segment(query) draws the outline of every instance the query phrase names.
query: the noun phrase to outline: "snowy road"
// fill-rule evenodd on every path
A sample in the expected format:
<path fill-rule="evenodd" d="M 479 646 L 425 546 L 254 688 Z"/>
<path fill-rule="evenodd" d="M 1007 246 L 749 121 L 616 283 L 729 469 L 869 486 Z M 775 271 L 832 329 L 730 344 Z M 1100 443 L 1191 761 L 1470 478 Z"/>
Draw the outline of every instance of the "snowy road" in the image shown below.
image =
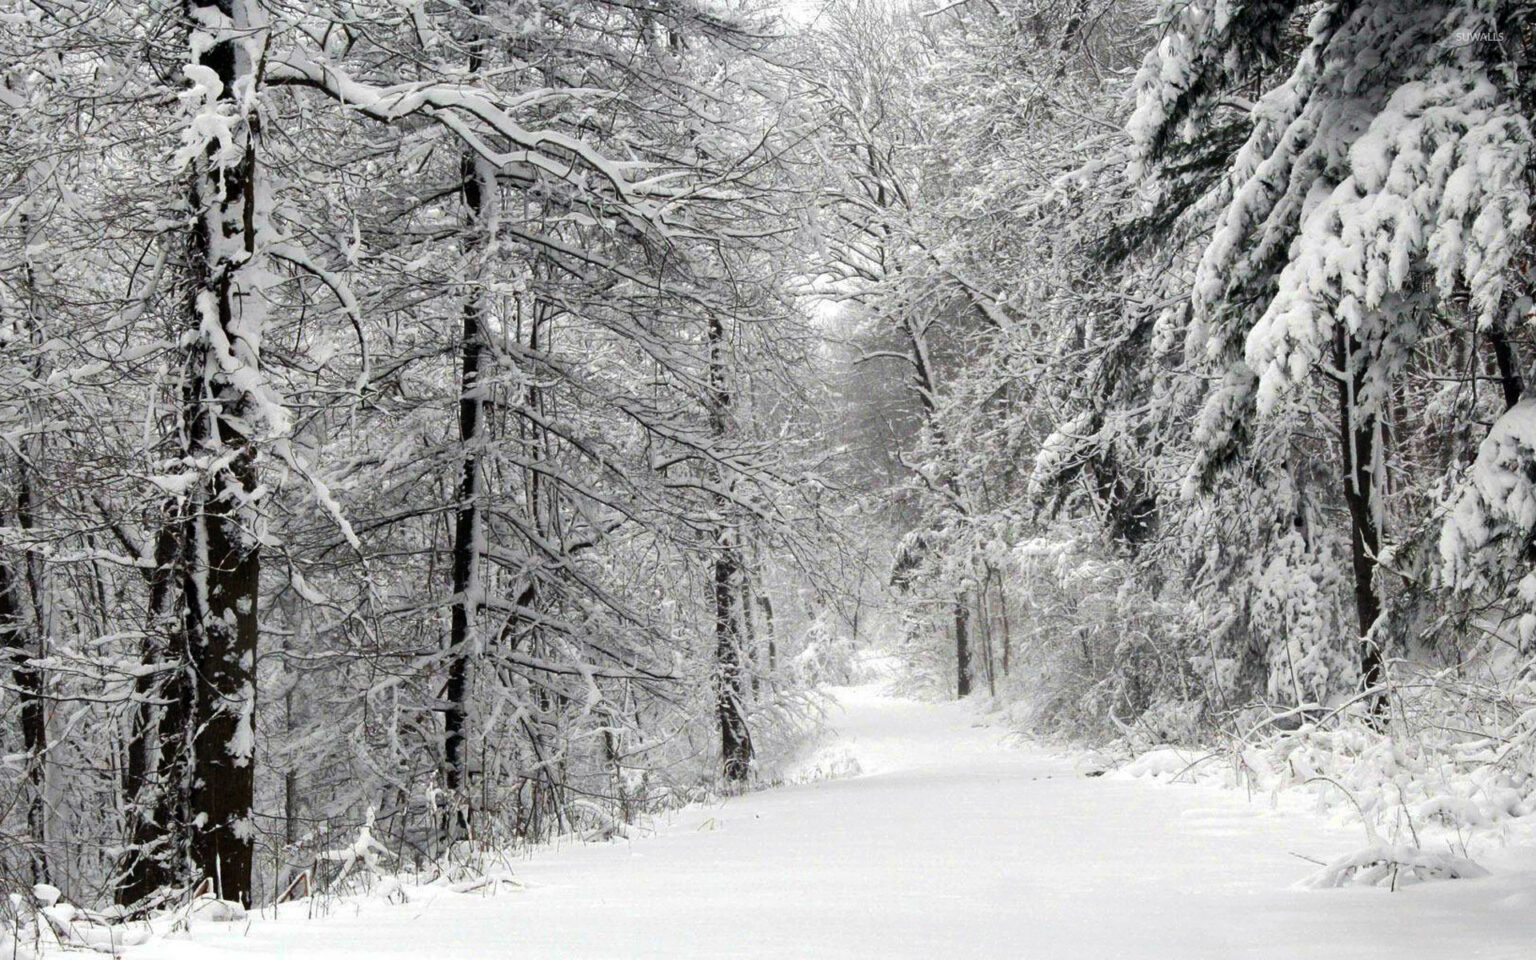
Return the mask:
<path fill-rule="evenodd" d="M 1391 893 L 1382 890 L 1296 891 L 1289 886 L 1314 868 L 1292 853 L 1327 860 L 1360 846 L 1360 834 L 1305 816 L 1273 814 L 1265 802 L 1215 788 L 1087 777 L 1037 748 L 1010 749 L 959 704 L 929 705 L 881 697 L 868 687 L 841 690 L 840 742 L 864 767 L 860 777 L 764 791 L 664 820 L 653 838 L 547 851 L 520 867 L 531 889 L 492 897 L 421 891 L 405 906 L 372 902 L 340 909 L 324 919 L 264 918 L 233 930 L 200 923 L 189 941 L 163 941 L 130 952 L 129 957 L 159 960 L 403 958 L 557 960 L 596 958 L 1095 958 L 1532 958 L 1536 950 L 1536 876 L 1505 869 L 1484 880 L 1431 884 Z"/>

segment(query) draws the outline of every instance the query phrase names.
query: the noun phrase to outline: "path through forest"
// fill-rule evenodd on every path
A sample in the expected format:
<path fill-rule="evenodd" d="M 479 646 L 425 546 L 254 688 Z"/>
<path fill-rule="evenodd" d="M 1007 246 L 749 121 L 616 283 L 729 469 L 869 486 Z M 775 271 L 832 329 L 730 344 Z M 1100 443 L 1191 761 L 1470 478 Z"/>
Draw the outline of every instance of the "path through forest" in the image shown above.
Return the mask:
<path fill-rule="evenodd" d="M 836 738 L 826 755 L 851 754 L 863 769 L 861 775 L 763 791 L 662 819 L 653 837 L 547 850 L 518 867 L 529 889 L 490 897 L 415 889 L 406 905 L 369 901 L 311 921 L 300 910 L 242 925 L 198 924 L 189 940 L 165 940 L 129 952 L 130 957 L 172 960 L 398 958 L 562 960 L 589 958 L 1081 958 L 1359 958 L 1530 957 L 1536 949 L 1536 874 L 1505 866 L 1488 879 L 1424 885 L 1393 893 L 1372 889 L 1300 891 L 1290 885 L 1316 868 L 1295 855 L 1331 860 L 1361 845 L 1361 833 L 1213 787 L 1090 777 L 1039 746 L 1010 746 L 965 705 L 919 703 L 887 696 L 870 686 L 837 689 Z"/>

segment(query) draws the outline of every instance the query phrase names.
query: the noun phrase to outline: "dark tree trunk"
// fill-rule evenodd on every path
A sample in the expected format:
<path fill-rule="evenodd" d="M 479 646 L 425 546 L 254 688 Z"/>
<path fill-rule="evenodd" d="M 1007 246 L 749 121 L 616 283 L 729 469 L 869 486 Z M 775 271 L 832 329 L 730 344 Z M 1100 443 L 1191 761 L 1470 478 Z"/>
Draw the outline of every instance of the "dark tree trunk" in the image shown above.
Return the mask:
<path fill-rule="evenodd" d="M 164 678 L 161 696 L 166 705 L 161 709 L 158 730 L 158 754 L 156 780 L 159 787 L 153 818 L 163 837 L 158 858 L 170 883 L 187 880 L 190 861 L 188 844 L 191 816 L 189 810 L 190 784 L 193 772 L 191 716 L 192 706 L 192 655 L 185 633 L 179 628 L 170 638 L 173 645 L 170 658 L 179 665 Z"/>
<path fill-rule="evenodd" d="M 458 419 L 462 452 L 461 473 L 457 484 L 449 642 L 451 651 L 445 696 L 446 706 L 444 742 L 445 782 L 450 793 L 465 788 L 467 703 L 469 671 L 474 654 L 472 628 L 478 572 L 479 487 L 480 461 L 476 445 L 483 411 L 477 389 L 482 355 L 479 301 L 472 295 L 463 312 L 463 342 L 461 348 L 462 383 Z"/>
<path fill-rule="evenodd" d="M 470 673 L 476 656 L 474 626 L 481 607 L 478 598 L 480 567 L 480 493 L 481 451 L 479 447 L 484 411 L 481 383 L 484 354 L 484 299 L 479 283 L 479 270 L 471 266 L 472 276 L 462 309 L 458 422 L 461 456 L 460 475 L 457 481 L 450 620 L 448 676 L 444 696 L 446 701 L 443 745 L 445 786 L 455 796 L 468 789 L 466 745 Z M 497 186 L 494 177 L 485 170 L 474 152 L 467 149 L 460 157 L 460 192 L 465 218 L 464 253 L 471 264 L 484 251 L 484 210 Z M 478 32 L 469 38 L 468 74 L 477 74 L 484 62 Z M 472 15 L 481 15 L 483 3 L 471 0 L 467 8 Z M 449 830 L 452 835 L 466 824 L 450 823 Z M 461 805 L 463 798 L 456 796 L 455 805 Z"/>
<path fill-rule="evenodd" d="M 712 578 L 714 627 L 716 636 L 716 697 L 721 739 L 723 771 L 726 781 L 741 782 L 747 780 L 753 755 L 753 748 L 743 708 L 745 691 L 740 621 L 736 610 L 738 594 L 736 579 L 742 571 L 738 544 L 732 542 L 727 514 L 729 505 L 724 496 L 717 496 L 716 558 Z M 718 442 L 726 436 L 731 396 L 726 380 L 724 326 L 718 316 L 711 315 L 708 326 L 709 362 L 711 397 L 709 416 L 711 437 Z M 728 480 L 722 475 L 719 479 L 723 487 Z"/>
<path fill-rule="evenodd" d="M 982 647 L 982 665 L 986 677 L 989 696 L 996 697 L 996 671 L 993 629 L 993 617 L 986 584 L 984 579 L 975 593 L 976 601 L 976 611 L 981 629 Z"/>
<path fill-rule="evenodd" d="M 226 368 L 231 361 L 249 372 L 260 371 L 260 294 L 246 287 L 252 280 L 246 271 L 263 257 L 256 236 L 260 223 L 257 178 L 258 116 L 251 114 L 244 119 L 242 152 L 234 163 L 221 159 L 215 146 L 199 161 L 191 182 L 190 206 L 198 218 L 189 246 L 189 273 L 193 280 L 187 320 L 200 337 L 189 351 L 183 403 L 183 438 L 187 462 L 214 463 L 194 495 L 185 527 L 183 583 L 183 632 L 189 667 L 181 694 L 187 698 L 191 768 L 185 779 L 187 855 L 193 873 L 211 879 L 220 897 L 250 904 L 253 860 L 254 727 L 260 564 L 259 545 L 252 532 L 258 473 L 254 425 L 264 416 L 250 394 Z M 198 59 L 222 81 L 221 99 L 235 105 L 235 92 L 257 81 L 257 67 L 245 42 L 227 34 L 207 46 Z M 231 34 L 251 28 L 247 0 L 188 0 L 186 11 L 195 31 L 228 22 Z"/>
<path fill-rule="evenodd" d="M 26 763 L 29 857 L 33 882 L 45 882 L 50 874 L 47 856 L 47 719 L 44 672 L 28 661 L 46 656 L 46 626 L 40 557 L 29 551 L 22 553 L 16 570 L 0 559 L 0 639 L 15 682 Z M 32 347 L 36 351 L 30 375 L 39 383 L 45 380 L 41 310 L 33 264 L 24 249 L 39 237 L 25 211 L 19 216 L 23 246 L 23 281 L 24 307 L 20 315 Z M 34 528 L 34 472 L 42 456 L 41 435 L 18 440 L 15 481 L 15 525 L 26 534 Z M 40 416 L 36 410 L 28 410 L 28 420 Z M 27 595 L 24 603 L 22 593 L 23 584 Z"/>
<path fill-rule="evenodd" d="M 767 671 L 770 677 L 775 673 L 777 666 L 777 660 L 776 637 L 772 602 L 766 591 L 760 591 L 757 597 L 758 605 L 763 618 L 767 657 Z"/>
<path fill-rule="evenodd" d="M 255 829 L 251 819 L 254 788 L 253 732 L 258 618 L 259 552 L 248 540 L 234 504 L 255 488 L 254 464 L 247 458 L 237 462 L 203 506 L 204 516 L 195 522 L 206 544 L 207 566 L 198 571 L 207 580 L 204 592 L 193 575 L 186 584 L 188 594 L 197 598 L 186 627 L 192 664 L 192 768 L 188 800 L 192 814 L 188 847 L 190 862 L 200 875 L 213 878 L 220 897 L 250 905 Z"/>
<path fill-rule="evenodd" d="M 737 607 L 741 626 L 741 647 L 745 654 L 744 661 L 752 665 L 750 687 L 755 702 L 760 690 L 760 678 L 761 670 L 756 667 L 758 647 L 752 600 L 754 571 L 744 564 L 739 581 L 740 587 Z"/>
<path fill-rule="evenodd" d="M 283 773 L 283 804 L 284 840 L 290 844 L 297 843 L 301 834 L 299 818 L 301 806 L 299 777 L 295 764 L 291 761 Z M 300 715 L 296 708 L 296 691 L 299 679 L 292 660 L 284 662 L 283 718 L 285 734 L 291 738 L 297 732 Z M 310 607 L 301 597 L 293 601 L 291 622 L 296 626 L 297 645 L 300 650 L 309 649 L 313 641 Z M 284 643 L 284 651 L 292 649 L 296 644 Z"/>
<path fill-rule="evenodd" d="M 453 555 L 449 674 L 445 692 L 446 706 L 444 742 L 445 779 L 448 790 L 455 793 L 465 788 L 467 701 L 471 661 L 474 656 L 473 618 L 477 615 L 475 596 L 479 572 L 478 533 L 482 519 L 479 514 L 480 452 L 478 446 L 484 410 L 479 386 L 483 354 L 481 303 L 478 292 L 470 292 L 463 310 L 461 357 L 462 384 L 458 406 L 458 420 L 462 457 L 457 489 Z M 481 186 L 474 173 L 474 159 L 466 158 L 465 200 L 472 217 L 471 231 L 476 229 L 481 205 Z"/>
<path fill-rule="evenodd" d="M 182 589 L 187 600 L 184 627 L 190 670 L 181 694 L 190 697 L 190 749 L 192 764 L 186 785 L 189 812 L 187 854 L 195 875 L 212 878 L 220 897 L 250 905 L 255 830 L 251 819 L 254 790 L 253 735 L 260 565 L 257 545 L 246 536 L 246 524 L 240 506 L 256 487 L 254 451 L 245 436 L 233 430 L 222 417 L 205 428 L 219 431 L 223 447 L 239 450 L 229 466 L 212 477 L 199 515 L 190 522 L 190 562 Z M 234 407 L 239 400 L 232 390 L 214 392 L 221 406 Z"/>
<path fill-rule="evenodd" d="M 752 546 L 752 564 L 755 589 L 750 591 L 755 600 L 758 613 L 761 617 L 762 629 L 754 640 L 753 659 L 762 665 L 762 671 L 767 678 L 771 690 L 777 665 L 777 654 L 773 606 L 762 574 L 763 568 L 759 543 L 754 539 Z M 744 595 L 743 604 L 750 604 L 749 599 Z"/>
<path fill-rule="evenodd" d="M 128 749 L 123 793 L 128 802 L 128 851 L 114 896 L 117 903 L 125 905 L 137 903 L 173 881 L 174 873 L 165 848 L 171 824 L 160 817 L 169 810 L 161 793 L 180 780 L 164 781 L 158 775 L 154 699 L 157 692 L 165 693 L 170 689 L 149 673 L 135 679 L 134 691 L 136 702 Z M 173 605 L 179 541 L 183 535 L 178 522 L 171 521 L 162 526 L 156 537 L 154 570 L 150 574 L 146 634 L 141 650 L 141 663 L 150 664 L 161 658 L 179 654 L 182 649 Z"/>
<path fill-rule="evenodd" d="M 48 878 L 49 870 L 46 851 L 48 836 L 47 801 L 47 717 L 44 672 L 39 668 L 26 665 L 25 660 L 46 655 L 46 611 L 40 557 L 28 551 L 22 560 L 31 615 L 25 613 L 19 599 L 15 601 L 16 622 L 21 640 L 18 648 L 27 650 L 25 656 L 15 659 L 22 669 L 13 671 L 19 690 L 24 747 L 28 756 L 27 778 L 31 784 L 27 816 L 30 838 L 37 845 L 33 854 L 33 867 L 40 883 Z M 31 533 L 35 525 L 33 496 L 35 461 L 24 455 L 17 459 L 16 520 L 20 530 Z M 29 620 L 31 628 L 29 632 L 25 625 Z M 41 459 L 38 450 L 32 455 Z"/>
<path fill-rule="evenodd" d="M 43 757 L 46 746 L 46 719 L 42 672 L 29 662 L 40 653 L 29 640 L 28 619 L 20 592 L 20 585 L 9 563 L 0 562 L 0 637 L 9 665 L 19 707 L 22 742 L 26 758 L 28 843 L 32 882 L 40 883 L 48 880 L 48 867 L 43 845 L 46 832 Z"/>
<path fill-rule="evenodd" d="M 753 749 L 743 710 L 744 689 L 739 622 L 735 614 L 735 580 L 739 572 L 735 553 L 726 545 L 715 562 L 713 578 L 717 669 L 717 698 L 724 776 L 728 781 L 739 782 L 747 779 L 753 754 Z"/>
<path fill-rule="evenodd" d="M 1338 382 L 1340 438 L 1343 468 L 1343 491 L 1350 518 L 1352 568 L 1359 641 L 1360 680 L 1364 690 L 1380 686 L 1384 679 L 1382 640 L 1379 629 L 1383 606 L 1375 579 L 1380 543 L 1380 505 L 1377 499 L 1378 486 L 1375 474 L 1379 417 L 1361 411 L 1357 399 L 1364 385 L 1363 370 L 1357 368 L 1358 345 L 1341 337 L 1335 344 L 1336 364 L 1345 377 Z M 1376 692 L 1368 698 L 1368 708 L 1375 724 L 1380 725 L 1388 707 L 1385 692 Z"/>
<path fill-rule="evenodd" d="M 1506 409 L 1512 408 L 1520 399 L 1523 393 L 1523 379 L 1519 370 L 1519 365 L 1515 347 L 1511 342 L 1507 332 L 1501 327 L 1494 325 L 1488 330 L 1488 336 L 1493 348 Z"/>
<path fill-rule="evenodd" d="M 953 611 L 957 669 L 957 694 L 959 698 L 964 698 L 972 692 L 969 634 L 969 612 L 967 603 L 963 596 L 954 603 Z"/>
<path fill-rule="evenodd" d="M 1008 609 L 1008 602 L 1001 575 L 995 566 L 988 564 L 988 578 L 994 582 L 999 610 L 1001 618 L 1003 635 L 1002 640 L 1001 663 L 1002 673 L 1005 678 L 1009 676 L 1012 641 L 1011 632 L 1011 624 Z"/>

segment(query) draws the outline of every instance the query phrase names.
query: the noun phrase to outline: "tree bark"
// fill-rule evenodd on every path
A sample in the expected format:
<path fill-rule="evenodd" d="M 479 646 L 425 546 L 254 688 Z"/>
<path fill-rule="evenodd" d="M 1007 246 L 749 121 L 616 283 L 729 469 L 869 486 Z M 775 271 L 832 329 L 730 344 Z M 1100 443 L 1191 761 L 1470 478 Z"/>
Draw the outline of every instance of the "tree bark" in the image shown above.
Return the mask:
<path fill-rule="evenodd" d="M 982 580 L 976 593 L 976 612 L 981 628 L 982 650 L 982 664 L 986 678 L 989 696 L 996 697 L 996 675 L 993 630 L 993 618 L 986 581 Z"/>
<path fill-rule="evenodd" d="M 1488 330 L 1488 336 L 1494 352 L 1506 409 L 1512 408 L 1520 399 L 1523 393 L 1523 378 L 1520 372 L 1516 350 L 1507 333 L 1502 327 L 1495 325 Z"/>
<path fill-rule="evenodd" d="M 1008 602 L 1002 578 L 997 568 L 989 563 L 987 567 L 989 579 L 994 582 L 1003 631 L 1001 658 L 1002 673 L 1005 678 L 1009 676 L 1012 641 L 1010 619 L 1008 609 Z"/>
<path fill-rule="evenodd" d="M 745 719 L 742 704 L 745 694 L 740 653 L 740 640 L 734 608 L 734 582 L 738 572 L 735 554 L 727 548 L 715 562 L 713 579 L 715 615 L 717 674 L 717 704 L 720 728 L 724 777 L 730 782 L 741 782 L 747 778 L 753 755 L 753 747 Z"/>
<path fill-rule="evenodd" d="M 763 618 L 767 657 L 767 672 L 771 678 L 775 674 L 777 667 L 777 651 L 774 612 L 771 599 L 766 590 L 759 592 L 757 599 L 759 608 Z"/>
<path fill-rule="evenodd" d="M 20 593 L 20 585 L 9 563 L 0 561 L 0 641 L 3 645 L 18 699 L 23 747 L 26 758 L 28 846 L 32 883 L 47 882 L 48 867 L 44 844 L 46 839 L 43 753 L 46 748 L 46 719 L 42 672 L 29 663 L 39 652 L 29 638 L 28 619 Z"/>
<path fill-rule="evenodd" d="M 43 671 L 27 662 L 47 655 L 48 620 L 43 587 L 44 573 L 40 557 L 27 549 L 14 570 L 0 562 L 0 628 L 17 689 L 28 785 L 27 818 L 31 866 L 34 882 L 45 882 L 50 874 L 46 846 L 49 838 L 46 681 Z M 46 381 L 43 346 L 42 309 L 33 263 L 26 248 L 42 238 L 26 211 L 19 216 L 23 241 L 23 291 L 25 302 L 22 317 L 30 345 L 36 352 L 29 371 L 36 382 Z M 15 487 L 15 526 L 29 537 L 35 525 L 34 502 L 34 473 L 43 456 L 41 436 L 23 436 L 17 440 Z M 27 418 L 35 422 L 43 415 L 29 402 Z"/>
<path fill-rule="evenodd" d="M 463 387 L 459 404 L 459 437 L 464 450 L 457 490 L 452 580 L 453 597 L 450 615 L 450 661 L 445 696 L 447 703 L 444 739 L 445 779 L 448 790 L 456 793 L 466 785 L 466 763 L 465 746 L 469 673 L 473 651 L 472 621 L 475 613 L 472 595 L 478 581 L 479 481 L 480 465 L 475 443 L 479 436 L 482 405 L 475 394 L 481 354 L 479 312 L 476 306 L 466 306 L 464 313 L 464 343 L 461 349 Z"/>
<path fill-rule="evenodd" d="M 445 785 L 460 809 L 464 798 L 457 796 L 467 789 L 467 737 L 469 681 L 476 650 L 481 583 L 481 440 L 485 410 L 482 391 L 485 301 L 480 282 L 483 267 L 477 261 L 486 247 L 486 209 L 498 187 L 493 174 L 472 150 L 465 149 L 460 158 L 460 192 L 465 218 L 464 254 L 471 273 L 464 296 L 460 351 L 460 391 L 458 405 L 458 427 L 461 452 L 460 476 L 457 482 L 450 619 L 448 680 L 445 689 L 446 706 L 443 745 Z M 468 74 L 477 75 L 483 64 L 478 27 L 469 39 Z M 467 8 L 472 15 L 480 15 L 483 4 L 473 1 Z M 448 823 L 450 839 L 467 823 Z"/>
<path fill-rule="evenodd" d="M 752 599 L 755 570 L 747 564 L 743 564 L 739 585 L 738 609 L 741 633 L 741 645 L 744 652 L 744 661 L 752 666 L 750 684 L 751 692 L 755 703 L 760 692 L 760 679 L 761 671 L 757 665 L 757 656 L 758 644 Z"/>
<path fill-rule="evenodd" d="M 754 589 L 749 592 L 755 600 L 758 613 L 761 617 L 762 629 L 754 638 L 752 648 L 754 661 L 760 663 L 760 672 L 766 676 L 771 690 L 777 666 L 777 653 L 773 606 L 763 574 L 763 566 L 759 541 L 753 539 L 751 552 Z M 750 607 L 750 599 L 744 594 L 742 602 Z"/>
<path fill-rule="evenodd" d="M 1357 400 L 1364 386 L 1364 369 L 1358 365 L 1359 345 L 1341 334 L 1335 345 L 1335 363 L 1344 376 L 1338 381 L 1339 425 L 1343 470 L 1343 491 L 1350 518 L 1351 534 L 1351 561 L 1358 628 L 1360 675 L 1363 690 L 1378 687 L 1384 680 L 1384 665 L 1379 627 L 1383 608 L 1375 577 L 1380 545 L 1380 508 L 1377 464 L 1380 416 L 1363 410 Z M 1377 691 L 1368 698 L 1368 708 L 1375 725 L 1381 726 L 1387 707 L 1386 693 Z"/>
<path fill-rule="evenodd" d="M 247 539 L 238 504 L 255 489 L 254 450 L 244 447 L 229 469 L 212 478 L 210 493 L 192 524 L 196 553 L 184 589 L 190 601 L 185 627 L 191 664 L 191 747 L 193 763 L 187 792 L 190 814 L 188 851 L 195 873 L 212 878 L 220 897 L 250 905 L 253 859 L 254 723 L 260 558 L 256 544 Z M 231 431 L 223 442 L 244 445 Z"/>
<path fill-rule="evenodd" d="M 962 699 L 972 693 L 972 684 L 969 637 L 969 614 L 968 605 L 963 595 L 953 605 L 954 635 L 956 650 L 957 676 L 957 696 Z"/>
<path fill-rule="evenodd" d="M 736 610 L 738 594 L 736 580 L 742 569 L 738 544 L 732 542 L 726 512 L 729 505 L 724 496 L 716 495 L 716 554 L 712 578 L 714 626 L 716 637 L 716 694 L 724 776 L 729 783 L 747 780 L 753 755 L 753 747 L 743 709 L 745 692 L 740 623 Z M 711 437 L 718 442 L 726 436 L 731 398 L 726 380 L 724 326 L 719 316 L 711 314 L 708 324 L 709 370 L 712 395 L 709 414 Z M 718 479 L 722 485 L 727 481 L 722 467 Z"/>
<path fill-rule="evenodd" d="M 209 464 L 191 499 L 184 546 L 183 629 L 190 668 L 182 694 L 188 701 L 191 767 L 186 783 L 188 860 L 194 873 L 211 879 L 220 897 L 250 904 L 255 830 L 252 814 L 260 553 L 254 530 L 259 520 L 256 433 L 270 413 L 256 396 L 264 313 L 265 253 L 257 235 L 266 228 L 258 166 L 259 117 L 248 100 L 259 81 L 259 58 L 267 27 L 255 0 L 187 0 L 185 8 L 197 62 L 220 80 L 219 102 L 231 104 L 235 116 L 228 145 L 211 144 L 194 162 L 189 203 L 197 218 L 189 246 L 189 269 L 193 280 L 188 320 L 197 337 L 189 350 L 183 402 L 183 438 L 186 462 Z"/>
<path fill-rule="evenodd" d="M 131 729 L 124 780 L 124 795 L 128 803 L 128 850 L 114 895 L 116 902 L 125 905 L 137 903 L 173 881 L 173 865 L 168 862 L 164 848 L 171 824 L 161 817 L 169 812 L 161 795 L 171 784 L 160 778 L 153 700 L 157 692 L 166 693 L 166 685 L 158 682 L 152 673 L 135 678 L 134 694 L 137 701 Z M 146 629 L 140 656 L 145 665 L 180 651 L 182 645 L 172 638 L 179 632 L 173 606 L 181 533 L 179 521 L 166 522 L 157 533 L 154 553 L 155 567 L 149 576 L 149 601 Z"/>
<path fill-rule="evenodd" d="M 211 479 L 209 495 L 193 523 L 194 559 L 183 589 L 190 601 L 185 627 L 191 664 L 191 768 L 188 790 L 189 823 L 188 854 L 195 873 L 212 879 L 220 897 L 250 905 L 254 847 L 253 843 L 255 660 L 257 646 L 260 557 L 256 544 L 247 539 L 238 504 L 256 488 L 254 450 L 221 424 L 224 443 L 243 447 L 229 469 Z"/>
<path fill-rule="evenodd" d="M 466 752 L 465 747 L 469 675 L 475 651 L 474 621 L 478 614 L 480 563 L 480 443 L 484 410 L 481 386 L 483 351 L 483 301 L 478 290 L 468 292 L 462 313 L 461 388 L 458 409 L 459 438 L 462 452 L 455 521 L 450 639 L 451 657 L 445 695 L 447 705 L 444 740 L 445 782 L 450 792 L 457 793 L 466 787 Z M 464 180 L 463 197 L 470 221 L 467 245 L 472 256 L 480 246 L 478 233 L 485 191 L 496 186 L 481 174 L 477 160 L 466 153 L 463 160 Z"/>

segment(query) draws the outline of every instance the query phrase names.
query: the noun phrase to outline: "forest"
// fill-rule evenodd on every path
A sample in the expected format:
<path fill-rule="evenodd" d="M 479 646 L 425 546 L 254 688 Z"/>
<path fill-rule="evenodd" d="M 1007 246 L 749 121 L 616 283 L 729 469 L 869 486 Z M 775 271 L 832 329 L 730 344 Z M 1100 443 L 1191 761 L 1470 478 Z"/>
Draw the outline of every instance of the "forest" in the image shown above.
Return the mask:
<path fill-rule="evenodd" d="M 319 886 L 336 850 L 368 848 L 461 879 L 475 858 L 568 838 L 622 838 L 646 818 L 791 782 L 791 764 L 835 717 L 824 689 L 861 681 L 876 650 L 910 698 L 969 701 L 1010 732 L 1121 763 L 1178 746 L 1346 794 L 1358 814 L 1500 830 L 1536 810 L 1536 399 L 1525 395 L 1536 348 L 1534 7 L 1501 0 L 353 0 L 0 0 L 0 839 L 0 944 L 55 900 L 142 919 L 201 894 L 249 909 Z"/>

